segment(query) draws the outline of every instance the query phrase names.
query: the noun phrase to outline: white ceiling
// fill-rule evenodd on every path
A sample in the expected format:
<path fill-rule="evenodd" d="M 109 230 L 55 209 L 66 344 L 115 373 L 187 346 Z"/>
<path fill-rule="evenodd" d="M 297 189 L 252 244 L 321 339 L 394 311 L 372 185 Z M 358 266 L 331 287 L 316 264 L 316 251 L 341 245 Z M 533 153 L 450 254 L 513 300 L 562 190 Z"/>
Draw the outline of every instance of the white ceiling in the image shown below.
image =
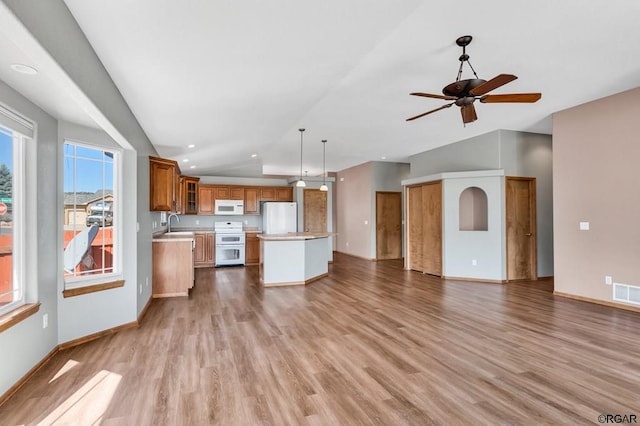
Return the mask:
<path fill-rule="evenodd" d="M 551 113 L 640 85 L 640 57 L 636 43 L 640 38 L 640 3 L 635 0 L 558 0 L 526 1 L 502 0 L 472 1 L 366 0 L 303 2 L 296 0 L 195 1 L 143 0 L 64 0 L 160 155 L 198 166 L 189 174 L 248 176 L 267 174 L 298 175 L 300 166 L 300 127 L 305 127 L 303 169 L 314 175 L 322 173 L 322 139 L 327 139 L 327 171 L 337 171 L 372 160 L 405 161 L 410 155 L 497 129 L 551 133 Z M 404 119 L 441 106 L 445 101 L 408 96 L 413 91 L 437 93 L 456 78 L 461 50 L 455 43 L 457 37 L 469 33 L 475 38 L 467 50 L 479 78 L 489 79 L 501 73 L 516 74 L 519 79 L 491 93 L 543 92 L 537 104 L 477 104 L 478 121 L 464 127 L 456 107 L 408 123 Z M 82 111 L 65 110 L 51 102 L 46 108 L 70 121 L 88 122 Z M 0 78 L 14 86 L 4 64 L 0 59 Z M 467 68 L 464 77 L 472 77 Z"/>

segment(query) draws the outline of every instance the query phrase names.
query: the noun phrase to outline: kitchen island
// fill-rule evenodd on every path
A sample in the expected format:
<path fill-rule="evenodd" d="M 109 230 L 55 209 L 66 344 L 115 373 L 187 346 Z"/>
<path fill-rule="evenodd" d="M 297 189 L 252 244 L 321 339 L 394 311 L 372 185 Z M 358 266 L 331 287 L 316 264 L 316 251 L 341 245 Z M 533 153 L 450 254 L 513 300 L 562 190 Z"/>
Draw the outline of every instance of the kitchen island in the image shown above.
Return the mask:
<path fill-rule="evenodd" d="M 257 236 L 260 241 L 260 281 L 266 287 L 297 285 L 304 285 L 328 275 L 328 265 L 329 261 L 328 250 L 328 241 L 329 233 L 318 233 L 301 232 L 297 233 L 277 234 L 261 234 Z"/>

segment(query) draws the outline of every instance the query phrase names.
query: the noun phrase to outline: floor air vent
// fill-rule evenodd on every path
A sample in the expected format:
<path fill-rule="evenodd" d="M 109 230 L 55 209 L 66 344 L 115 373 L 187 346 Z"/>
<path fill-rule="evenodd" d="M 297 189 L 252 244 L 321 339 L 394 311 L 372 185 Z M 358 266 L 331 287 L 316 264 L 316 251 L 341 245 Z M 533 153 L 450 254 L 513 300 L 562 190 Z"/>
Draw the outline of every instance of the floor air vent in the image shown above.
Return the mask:
<path fill-rule="evenodd" d="M 640 305 L 640 287 L 632 286 L 624 284 L 614 283 L 613 286 L 613 300 L 620 301 L 637 305 Z"/>

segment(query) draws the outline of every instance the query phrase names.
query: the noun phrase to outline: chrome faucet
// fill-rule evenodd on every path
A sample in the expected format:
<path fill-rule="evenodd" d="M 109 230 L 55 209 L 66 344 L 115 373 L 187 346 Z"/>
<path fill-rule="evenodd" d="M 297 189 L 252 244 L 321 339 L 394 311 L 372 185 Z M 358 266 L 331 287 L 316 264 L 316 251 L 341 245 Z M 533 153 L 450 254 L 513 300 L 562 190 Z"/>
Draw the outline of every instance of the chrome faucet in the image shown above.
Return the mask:
<path fill-rule="evenodd" d="M 168 227 L 168 231 L 166 232 L 171 232 L 171 221 L 172 217 L 175 217 L 178 223 L 180 222 L 179 216 L 178 215 L 174 213 L 170 213 L 168 217 L 168 222 L 167 220 Z"/>

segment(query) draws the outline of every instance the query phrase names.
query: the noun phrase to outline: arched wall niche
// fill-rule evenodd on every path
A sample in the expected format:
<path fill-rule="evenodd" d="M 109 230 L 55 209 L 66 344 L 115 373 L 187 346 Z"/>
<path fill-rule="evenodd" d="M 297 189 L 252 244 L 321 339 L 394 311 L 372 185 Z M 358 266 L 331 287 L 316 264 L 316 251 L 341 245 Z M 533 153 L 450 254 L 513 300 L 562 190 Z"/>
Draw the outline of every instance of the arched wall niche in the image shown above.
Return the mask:
<path fill-rule="evenodd" d="M 487 193 L 482 189 L 472 185 L 461 192 L 459 200 L 459 231 L 488 231 L 488 212 Z"/>

